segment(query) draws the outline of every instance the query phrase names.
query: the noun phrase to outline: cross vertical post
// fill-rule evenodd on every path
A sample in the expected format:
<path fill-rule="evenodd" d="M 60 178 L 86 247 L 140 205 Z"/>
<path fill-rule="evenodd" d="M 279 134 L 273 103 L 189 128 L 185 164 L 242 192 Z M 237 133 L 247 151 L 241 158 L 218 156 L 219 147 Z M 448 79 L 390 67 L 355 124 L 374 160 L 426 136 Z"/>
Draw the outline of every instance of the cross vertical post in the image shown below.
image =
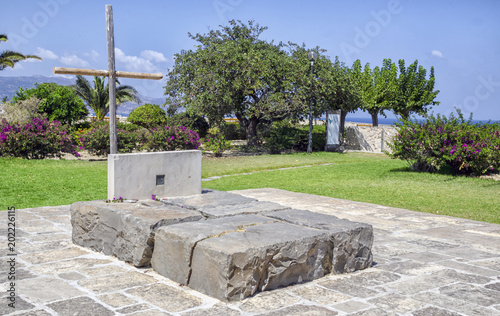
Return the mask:
<path fill-rule="evenodd" d="M 116 80 L 115 63 L 114 40 L 113 14 L 111 5 L 106 5 L 106 18 L 107 40 L 108 66 L 109 75 L 108 79 L 109 89 L 109 117 L 110 139 L 110 154 L 116 154 L 117 152 L 116 120 Z"/>
<path fill-rule="evenodd" d="M 116 118 L 116 78 L 119 77 L 137 79 L 148 79 L 159 80 L 163 78 L 162 73 L 149 74 L 151 73 L 143 73 L 120 71 L 116 71 L 115 66 L 114 33 L 112 6 L 107 4 L 105 8 L 106 18 L 107 40 L 108 66 L 108 70 L 70 68 L 54 67 L 52 72 L 55 74 L 63 74 L 91 76 L 108 76 L 108 93 L 110 141 L 110 154 L 117 154 Z"/>

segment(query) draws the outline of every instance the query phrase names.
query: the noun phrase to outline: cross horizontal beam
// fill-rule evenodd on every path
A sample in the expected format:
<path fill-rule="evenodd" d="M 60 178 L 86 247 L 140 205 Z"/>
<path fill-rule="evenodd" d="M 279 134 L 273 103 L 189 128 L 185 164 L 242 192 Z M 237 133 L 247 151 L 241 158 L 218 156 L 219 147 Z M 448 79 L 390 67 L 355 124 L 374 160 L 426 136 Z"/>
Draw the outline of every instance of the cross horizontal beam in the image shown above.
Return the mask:
<path fill-rule="evenodd" d="M 53 67 L 53 74 L 66 74 L 77 75 L 100 76 L 104 76 L 109 77 L 109 70 L 101 70 L 87 69 L 75 68 Z M 163 75 L 160 73 L 156 73 L 152 74 L 148 73 L 141 73 L 120 71 L 116 71 L 114 76 L 118 77 L 138 79 L 148 79 L 159 80 L 163 78 Z"/>

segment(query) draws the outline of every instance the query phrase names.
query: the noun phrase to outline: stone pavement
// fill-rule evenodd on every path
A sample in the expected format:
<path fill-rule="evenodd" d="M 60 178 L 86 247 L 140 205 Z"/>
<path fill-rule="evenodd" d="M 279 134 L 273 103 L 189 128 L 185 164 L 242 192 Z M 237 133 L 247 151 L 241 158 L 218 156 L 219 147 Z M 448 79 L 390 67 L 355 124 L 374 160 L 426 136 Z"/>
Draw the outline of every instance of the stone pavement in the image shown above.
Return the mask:
<path fill-rule="evenodd" d="M 256 189 L 233 192 L 249 197 L 299 209 L 334 215 L 341 218 L 373 225 L 375 236 L 373 248 L 374 266 L 351 274 L 331 275 L 307 283 L 262 293 L 238 302 L 226 303 L 199 293 L 159 275 L 149 268 L 138 269 L 121 261 L 72 244 L 69 206 L 16 210 L 16 242 L 15 272 L 16 309 L 9 307 L 7 298 L 10 288 L 8 273 L 13 273 L 7 254 L 7 211 L 0 218 L 0 240 L 3 246 L 0 261 L 2 299 L 0 303 L 0 315 L 185 315 L 375 315 L 444 315 L 500 315 L 500 225 L 491 224 L 374 205 L 272 189 Z"/>

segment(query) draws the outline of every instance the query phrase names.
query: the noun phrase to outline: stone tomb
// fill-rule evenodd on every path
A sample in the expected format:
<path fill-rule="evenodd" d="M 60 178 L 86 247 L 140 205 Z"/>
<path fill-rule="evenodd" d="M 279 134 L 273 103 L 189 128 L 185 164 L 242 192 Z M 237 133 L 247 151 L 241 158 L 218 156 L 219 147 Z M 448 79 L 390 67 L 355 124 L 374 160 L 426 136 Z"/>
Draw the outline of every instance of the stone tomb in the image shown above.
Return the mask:
<path fill-rule="evenodd" d="M 183 196 L 201 194 L 201 163 L 202 153 L 198 150 L 185 150 L 183 151 L 176 151 L 122 154 L 112 154 L 108 155 L 108 199 L 112 200 L 116 198 L 122 197 L 126 199 L 151 199 L 152 194 L 161 197 Z"/>
<path fill-rule="evenodd" d="M 258 292 L 313 280 L 331 273 L 336 274 L 350 272 L 370 267 L 372 263 L 373 230 L 370 225 L 343 220 L 332 216 L 301 210 L 287 208 L 275 203 L 263 202 L 235 194 L 210 190 L 198 195 L 168 199 L 161 202 L 151 201 L 140 201 L 136 203 L 107 203 L 100 201 L 74 203 L 71 207 L 74 243 L 111 255 L 138 266 L 152 266 L 157 273 L 205 294 L 223 300 L 241 300 Z"/>

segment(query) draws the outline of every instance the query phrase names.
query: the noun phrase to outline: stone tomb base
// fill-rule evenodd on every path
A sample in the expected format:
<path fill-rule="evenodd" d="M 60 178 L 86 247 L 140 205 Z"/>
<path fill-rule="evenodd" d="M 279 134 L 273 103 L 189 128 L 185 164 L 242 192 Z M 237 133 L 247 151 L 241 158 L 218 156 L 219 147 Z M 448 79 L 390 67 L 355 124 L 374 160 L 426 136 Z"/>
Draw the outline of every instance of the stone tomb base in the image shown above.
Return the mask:
<path fill-rule="evenodd" d="M 301 210 L 287 208 L 275 203 L 263 202 L 228 192 L 208 191 L 203 194 L 165 200 L 161 202 L 141 201 L 134 203 L 107 203 L 100 201 L 74 203 L 71 208 L 74 243 L 111 255 L 138 266 L 152 266 L 155 271 L 168 278 L 210 296 L 223 300 L 241 300 L 258 292 L 313 280 L 331 273 L 338 274 L 368 268 L 372 263 L 373 230 L 370 225 L 343 220 L 332 216 Z"/>

